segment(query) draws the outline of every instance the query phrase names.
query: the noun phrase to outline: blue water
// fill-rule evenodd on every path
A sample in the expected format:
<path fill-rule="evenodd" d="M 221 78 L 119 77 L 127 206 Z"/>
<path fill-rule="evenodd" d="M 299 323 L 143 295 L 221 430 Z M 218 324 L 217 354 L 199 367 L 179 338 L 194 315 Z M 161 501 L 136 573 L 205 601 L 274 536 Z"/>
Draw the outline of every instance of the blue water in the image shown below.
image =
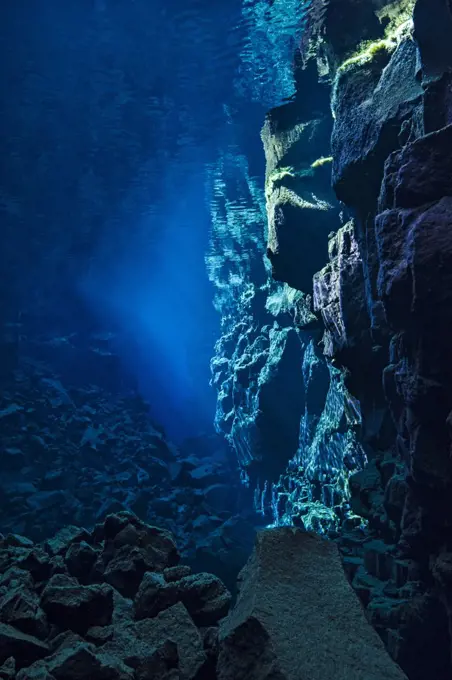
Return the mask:
<path fill-rule="evenodd" d="M 0 73 L 2 148 L 0 174 L 0 204 L 2 247 L 0 255 L 0 299 L 2 323 L 19 323 L 26 336 L 114 333 L 125 372 L 132 373 L 156 417 L 176 440 L 212 427 L 216 396 L 209 386 L 209 359 L 220 327 L 205 266 L 211 224 L 206 182 L 208 168 L 232 147 L 238 148 L 249 158 L 250 172 L 262 182 L 265 166 L 258 133 L 266 110 L 292 94 L 291 63 L 301 0 L 221 0 L 135 0 L 126 3 L 118 0 L 5 0 L 0 9 L 0 60 L 6 67 Z"/>

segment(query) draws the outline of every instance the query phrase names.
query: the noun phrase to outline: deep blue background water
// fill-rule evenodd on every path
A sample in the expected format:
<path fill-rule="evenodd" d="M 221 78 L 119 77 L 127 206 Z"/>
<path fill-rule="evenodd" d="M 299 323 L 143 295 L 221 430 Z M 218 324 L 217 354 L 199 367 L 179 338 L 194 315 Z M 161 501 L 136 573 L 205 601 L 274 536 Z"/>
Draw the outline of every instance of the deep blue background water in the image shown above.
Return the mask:
<path fill-rule="evenodd" d="M 206 274 L 204 258 L 209 246 L 210 224 L 206 169 L 234 146 L 248 158 L 251 173 L 263 183 L 264 167 L 259 131 L 266 109 L 291 94 L 290 59 L 297 27 L 290 24 L 302 0 L 216 0 L 65 0 L 5 0 L 0 7 L 0 125 L 2 130 L 0 162 L 0 303 L 2 323 L 19 321 L 27 334 L 61 335 L 112 331 L 126 371 L 132 372 L 154 415 L 175 439 L 212 427 L 215 395 L 208 384 L 211 350 L 219 331 L 219 320 L 212 304 L 212 290 Z"/>

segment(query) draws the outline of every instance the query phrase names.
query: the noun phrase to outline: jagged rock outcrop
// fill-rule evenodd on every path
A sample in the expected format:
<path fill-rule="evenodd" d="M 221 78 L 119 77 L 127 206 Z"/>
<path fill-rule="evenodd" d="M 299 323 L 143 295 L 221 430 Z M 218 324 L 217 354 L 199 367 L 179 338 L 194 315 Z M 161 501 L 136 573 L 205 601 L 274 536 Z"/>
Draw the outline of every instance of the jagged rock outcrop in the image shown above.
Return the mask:
<path fill-rule="evenodd" d="M 223 318 L 222 337 L 217 343 L 212 364 L 212 383 L 218 390 L 216 425 L 226 436 L 237 456 L 244 480 L 255 493 L 255 506 L 272 522 L 292 520 L 303 526 L 321 531 L 333 530 L 348 516 L 346 479 L 349 473 L 362 467 L 365 456 L 356 439 L 362 417 L 337 370 L 326 362 L 319 346 L 321 323 L 312 308 L 312 275 L 324 262 L 328 252 L 328 234 L 339 226 L 339 209 L 330 185 L 330 138 L 332 126 L 327 85 L 319 85 L 315 66 L 304 71 L 298 54 L 294 71 L 296 93 L 292 101 L 269 111 L 262 133 L 267 164 L 265 197 L 249 176 L 245 162 L 239 158 L 223 163 L 214 176 L 215 199 L 212 203 L 214 236 L 208 262 L 211 279 L 216 288 L 216 304 Z M 236 190 L 234 174 L 240 171 L 245 180 L 240 203 L 248 207 L 240 222 L 229 198 Z M 271 279 L 270 262 L 273 276 L 285 283 L 278 285 Z"/>
<path fill-rule="evenodd" d="M 366 620 L 358 599 L 345 577 L 336 545 L 316 535 L 287 527 L 263 531 L 258 534 L 253 554 L 240 575 L 240 590 L 238 600 L 233 610 L 220 626 L 218 670 L 218 680 L 262 680 L 273 678 L 280 680 L 327 680 L 331 678 L 373 680 L 387 679 L 400 680 L 406 677 L 390 658 L 377 634 Z"/>

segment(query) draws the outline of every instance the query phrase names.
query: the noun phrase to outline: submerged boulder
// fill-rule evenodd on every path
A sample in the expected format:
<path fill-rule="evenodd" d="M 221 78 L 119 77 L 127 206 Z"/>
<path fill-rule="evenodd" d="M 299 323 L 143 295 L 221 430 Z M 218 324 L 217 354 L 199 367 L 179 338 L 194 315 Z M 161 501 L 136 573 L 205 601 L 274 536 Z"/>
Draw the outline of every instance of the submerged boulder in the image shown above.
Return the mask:
<path fill-rule="evenodd" d="M 220 630 L 218 680 L 306 680 L 352 680 L 406 680 L 406 676 L 389 657 L 379 636 L 367 622 L 358 599 L 345 577 L 336 545 L 316 535 L 287 527 L 263 531 L 258 534 L 253 554 L 241 574 L 240 592 L 236 606 L 222 624 Z"/>
<path fill-rule="evenodd" d="M 49 582 L 42 593 L 41 606 L 47 614 L 50 621 L 58 625 L 63 629 L 68 629 L 78 632 L 84 632 L 93 625 L 107 625 L 112 621 L 113 605 L 113 591 L 111 587 L 105 584 L 84 586 L 79 584 L 75 579 L 58 573 Z"/>

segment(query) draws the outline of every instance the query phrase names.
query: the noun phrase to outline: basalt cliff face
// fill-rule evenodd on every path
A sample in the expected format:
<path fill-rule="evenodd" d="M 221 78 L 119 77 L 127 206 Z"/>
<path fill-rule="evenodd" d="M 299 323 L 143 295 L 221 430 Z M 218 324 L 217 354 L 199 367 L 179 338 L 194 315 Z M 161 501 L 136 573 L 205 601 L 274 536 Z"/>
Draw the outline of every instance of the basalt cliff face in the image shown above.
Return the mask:
<path fill-rule="evenodd" d="M 256 489 L 257 503 L 277 523 L 293 523 L 327 533 L 338 541 L 347 573 L 389 651 L 410 678 L 451 677 L 452 585 L 451 335 L 452 323 L 452 9 L 450 1 L 323 0 L 310 2 L 303 41 L 295 65 L 296 96 L 288 103 L 269 112 L 262 133 L 266 158 L 266 265 L 262 264 L 262 230 L 258 220 L 254 220 L 253 267 L 246 267 L 238 285 L 238 303 L 223 318 L 224 335 L 211 366 L 220 396 L 217 423 L 238 453 L 244 476 Z"/>

